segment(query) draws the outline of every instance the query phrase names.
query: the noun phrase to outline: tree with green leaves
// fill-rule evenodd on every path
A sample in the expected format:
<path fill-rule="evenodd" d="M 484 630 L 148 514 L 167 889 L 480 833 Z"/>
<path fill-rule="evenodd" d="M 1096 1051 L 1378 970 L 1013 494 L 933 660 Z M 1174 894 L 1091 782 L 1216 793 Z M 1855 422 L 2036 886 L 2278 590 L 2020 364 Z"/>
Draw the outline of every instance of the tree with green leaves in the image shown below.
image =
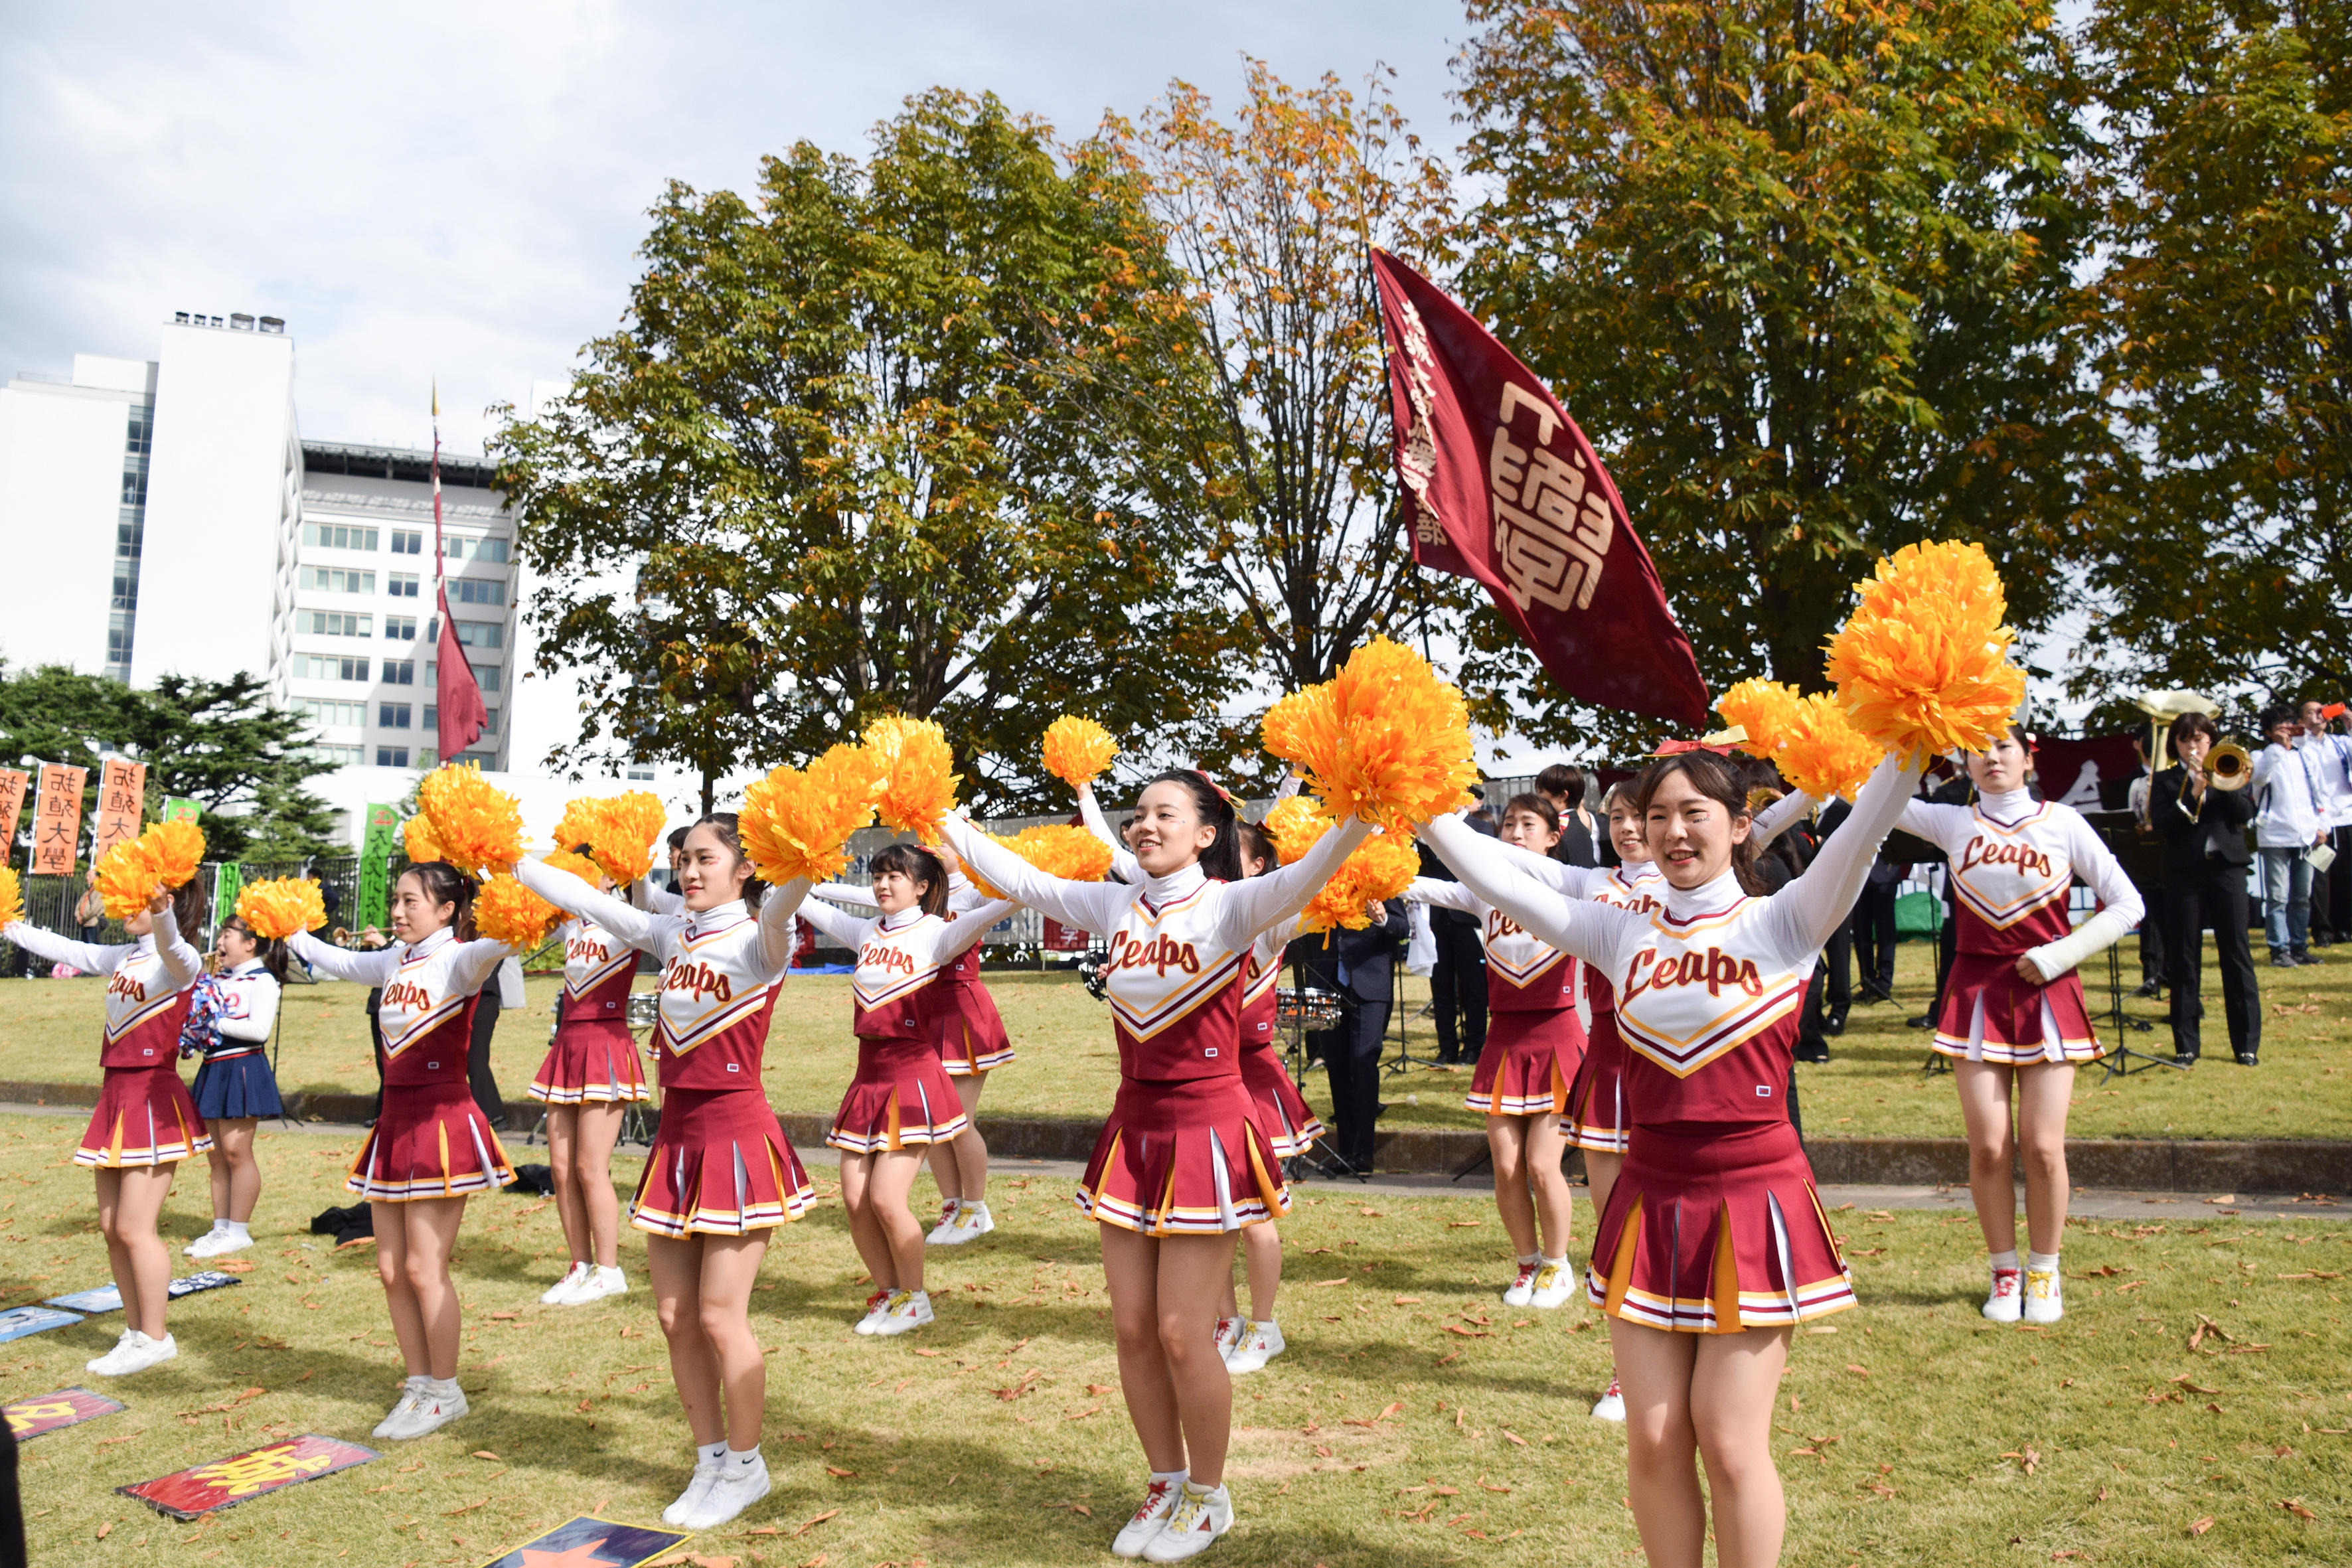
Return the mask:
<path fill-rule="evenodd" d="M 2100 367 L 2131 438 L 2090 514 L 2098 599 L 2073 683 L 2079 696 L 2106 696 L 2144 684 L 2280 698 L 2352 693 L 2352 5 L 2257 0 L 2102 0 L 2090 21 L 2111 163 L 2106 234 L 2113 256 L 2097 286 L 2105 335 Z"/>
<path fill-rule="evenodd" d="M 1713 688 L 1756 673 L 1820 688 L 1822 640 L 1844 613 L 1847 589 L 1877 554 L 1928 536 L 1977 539 L 2002 563 L 2016 620 L 2036 628 L 2070 605 L 2065 582 L 2049 564 L 2067 555 L 2085 454 L 2105 450 L 2109 431 L 2082 363 L 2080 269 L 2097 232 L 2081 110 L 2086 90 L 2068 38 L 2039 0 L 1706 0 L 1635 8 L 1597 0 L 1469 0 L 1476 33 L 1462 53 L 1460 100 L 1472 121 L 1468 168 L 1492 193 L 1470 218 L 1465 297 L 1553 387 L 1608 461 Z M 1475 630 L 1469 684 L 1507 703 L 1529 735 L 1631 743 L 1647 729 L 1569 705 L 1488 614 Z"/>
<path fill-rule="evenodd" d="M 1223 611 L 1195 586 L 1181 542 L 1149 515 L 1124 434 L 1096 416 L 1100 380 L 1114 368 L 1164 382 L 1178 337 L 1178 284 L 1135 176 L 1102 142 L 1058 145 L 1049 126 L 997 101 L 937 89 L 878 127 L 864 163 L 803 143 L 764 163 L 752 197 L 672 185 L 656 209 L 623 327 L 591 344 L 567 398 L 535 421 L 509 421 L 493 443 L 528 560 L 546 580 L 531 602 L 541 669 L 576 668 L 586 685 L 579 759 L 673 759 L 713 779 L 737 767 L 801 760 L 892 710 L 941 722 L 966 770 L 966 797 L 996 811 L 1066 799 L 1036 761 L 1042 730 L 1060 710 L 1085 710 L 1126 738 L 1213 713 L 1231 681 Z"/>
<path fill-rule="evenodd" d="M 270 704 L 260 680 L 241 672 L 221 682 L 167 675 L 152 689 L 136 689 L 107 678 L 53 665 L 0 673 L 0 757 L 19 767 L 30 759 L 88 768 L 82 821 L 95 806 L 100 756 L 114 752 L 147 764 L 146 816 L 156 819 L 166 796 L 198 801 L 208 859 L 289 861 L 344 851 L 335 840 L 332 812 L 308 788 L 309 781 L 335 769 L 308 751 L 311 739 L 301 718 Z M 22 821 L 29 826 L 30 791 Z"/>

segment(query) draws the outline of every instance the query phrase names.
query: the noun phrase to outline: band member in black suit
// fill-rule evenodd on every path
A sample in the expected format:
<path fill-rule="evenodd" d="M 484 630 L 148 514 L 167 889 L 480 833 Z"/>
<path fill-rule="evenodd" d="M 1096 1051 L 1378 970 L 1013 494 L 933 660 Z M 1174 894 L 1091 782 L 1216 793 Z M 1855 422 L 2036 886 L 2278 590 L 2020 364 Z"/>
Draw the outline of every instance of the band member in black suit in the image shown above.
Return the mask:
<path fill-rule="evenodd" d="M 1354 1171 L 1368 1172 L 1372 1168 L 1375 1125 L 1380 1110 L 1380 1060 L 1393 998 L 1395 956 L 1410 927 L 1402 900 L 1373 904 L 1374 923 L 1362 931 L 1339 928 L 1329 934 L 1344 1014 L 1340 1026 L 1326 1042 L 1323 1053 L 1329 1085 L 1336 1146 L 1342 1162 Z"/>
<path fill-rule="evenodd" d="M 1487 974 L 1478 918 L 1447 908 L 1433 906 L 1428 910 L 1436 956 L 1430 978 L 1439 1063 L 1456 1065 L 1475 1062 L 1485 1047 L 1487 1020 Z M 1454 881 L 1453 874 L 1425 844 L 1419 846 L 1422 877 Z M 1470 825 L 1492 837 L 1492 830 L 1473 817 Z"/>
<path fill-rule="evenodd" d="M 1553 764 L 1541 771 L 1535 780 L 1534 792 L 1549 803 L 1561 821 L 1562 837 L 1551 858 L 1565 864 L 1593 869 L 1600 865 L 1596 844 L 1604 835 L 1598 831 L 1595 818 L 1585 809 L 1586 775 L 1581 768 L 1573 764 Z"/>
<path fill-rule="evenodd" d="M 1859 974 L 1857 1001 L 1864 1003 L 1891 1002 L 1897 932 L 1897 903 L 1901 883 L 1908 874 L 1908 864 L 1891 860 L 1883 852 L 1873 866 L 1848 922 Z"/>
<path fill-rule="evenodd" d="M 2176 1064 L 2186 1066 L 2197 1061 L 2200 1049 L 2202 926 L 2210 922 L 2213 930 L 2231 1047 L 2240 1065 L 2257 1066 L 2261 1029 L 2260 998 L 2249 939 L 2246 827 L 2254 816 L 2253 790 L 2223 791 L 2210 787 L 2203 763 L 2216 738 L 2215 726 L 2205 715 L 2189 713 L 2173 721 L 2170 746 L 2179 763 L 2155 775 L 2149 792 L 2149 822 L 2165 844 L 2167 877 L 2164 921 L 2172 949 L 2168 964 Z"/>

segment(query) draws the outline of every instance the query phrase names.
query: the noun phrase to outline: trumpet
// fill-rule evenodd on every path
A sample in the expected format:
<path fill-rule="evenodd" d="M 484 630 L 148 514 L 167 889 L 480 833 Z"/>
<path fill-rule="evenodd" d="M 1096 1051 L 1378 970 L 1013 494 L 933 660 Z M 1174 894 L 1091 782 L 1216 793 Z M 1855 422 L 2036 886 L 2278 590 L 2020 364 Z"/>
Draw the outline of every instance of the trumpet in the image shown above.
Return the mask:
<path fill-rule="evenodd" d="M 2209 787 L 2225 792 L 2234 792 L 2245 788 L 2252 781 L 2252 759 L 2245 748 L 2234 742 L 2222 742 L 2214 745 L 2208 753 L 2204 768 Z"/>
<path fill-rule="evenodd" d="M 1747 801 L 1747 811 L 1751 817 L 1758 815 L 1784 797 L 1782 792 L 1770 786 L 1759 785 L 1749 790 Z"/>

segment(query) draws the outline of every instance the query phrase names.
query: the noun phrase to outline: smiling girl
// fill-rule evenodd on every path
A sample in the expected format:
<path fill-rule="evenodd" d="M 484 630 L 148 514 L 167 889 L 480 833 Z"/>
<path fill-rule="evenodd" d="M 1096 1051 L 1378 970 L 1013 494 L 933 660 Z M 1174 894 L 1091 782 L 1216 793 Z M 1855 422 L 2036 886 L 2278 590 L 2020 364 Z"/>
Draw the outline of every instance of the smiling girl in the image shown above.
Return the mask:
<path fill-rule="evenodd" d="M 2070 1191 L 2063 1145 L 2075 1064 L 2101 1056 L 2076 967 L 2132 930 L 2143 914 L 2143 901 L 2118 862 L 2075 809 L 2031 795 L 2032 744 L 2023 729 L 2012 724 L 1987 751 L 1965 754 L 1977 798 L 1969 806 L 1908 802 L 1899 826 L 1946 850 L 1954 895 L 1958 942 L 1932 1047 L 1953 1062 L 1969 1148 L 1971 1194 L 1990 1255 L 1990 1287 L 1982 1315 L 1996 1321 L 2055 1322 L 2063 1316 L 2060 1252 Z M 2017 1254 L 2013 1170 L 2022 1145 L 2030 1250 L 2021 1270 Z M 2078 928 L 2070 922 L 2070 889 L 2078 877 L 2091 887 L 2102 908 Z"/>

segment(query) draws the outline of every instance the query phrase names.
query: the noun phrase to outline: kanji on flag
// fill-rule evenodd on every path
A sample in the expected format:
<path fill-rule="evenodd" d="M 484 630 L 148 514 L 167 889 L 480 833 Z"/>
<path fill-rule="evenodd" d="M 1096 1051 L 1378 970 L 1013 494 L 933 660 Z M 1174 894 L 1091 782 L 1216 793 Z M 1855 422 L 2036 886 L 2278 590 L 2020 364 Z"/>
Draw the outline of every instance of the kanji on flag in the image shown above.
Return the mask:
<path fill-rule="evenodd" d="M 374 1450 L 318 1435 L 306 1435 L 116 1489 L 183 1521 L 383 1457 Z"/>
<path fill-rule="evenodd" d="M 54 1431 L 125 1410 L 123 1403 L 77 1386 L 0 1405 L 0 1418 L 4 1418 L 11 1434 L 20 1442 Z"/>

